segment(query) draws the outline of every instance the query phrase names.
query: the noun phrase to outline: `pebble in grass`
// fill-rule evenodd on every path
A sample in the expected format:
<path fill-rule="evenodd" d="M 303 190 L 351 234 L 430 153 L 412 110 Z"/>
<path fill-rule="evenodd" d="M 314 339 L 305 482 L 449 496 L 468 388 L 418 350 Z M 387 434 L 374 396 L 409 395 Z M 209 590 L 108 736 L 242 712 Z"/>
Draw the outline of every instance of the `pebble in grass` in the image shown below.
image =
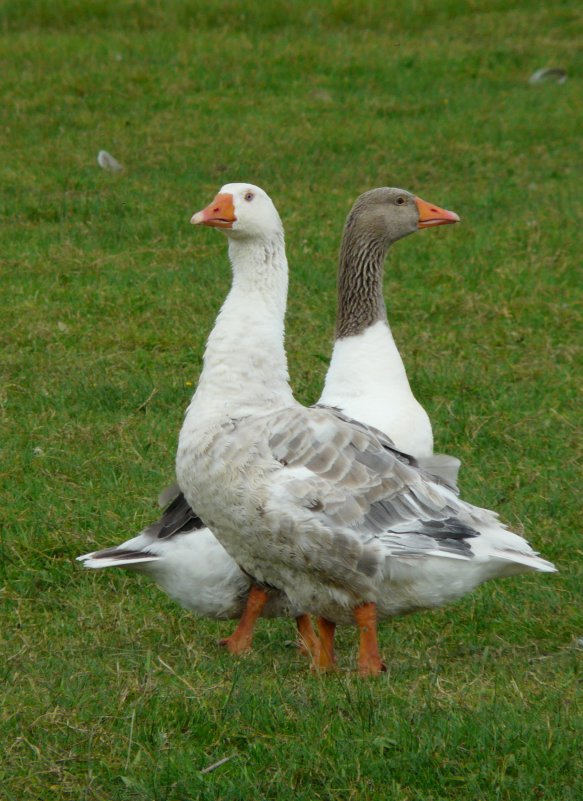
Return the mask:
<path fill-rule="evenodd" d="M 530 77 L 528 82 L 532 85 L 542 83 L 553 83 L 562 84 L 566 82 L 567 78 L 567 74 L 565 70 L 561 68 L 544 68 L 536 70 Z"/>
<path fill-rule="evenodd" d="M 100 150 L 97 156 L 97 161 L 100 167 L 106 171 L 118 173 L 123 171 L 124 168 L 122 164 L 115 159 L 111 154 L 104 150 Z"/>

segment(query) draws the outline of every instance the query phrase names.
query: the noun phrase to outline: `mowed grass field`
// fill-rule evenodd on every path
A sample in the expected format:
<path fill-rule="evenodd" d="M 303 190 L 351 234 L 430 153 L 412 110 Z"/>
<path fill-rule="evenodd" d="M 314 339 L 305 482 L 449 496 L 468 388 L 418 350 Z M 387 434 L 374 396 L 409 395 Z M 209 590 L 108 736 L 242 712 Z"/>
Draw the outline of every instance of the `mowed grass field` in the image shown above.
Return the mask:
<path fill-rule="evenodd" d="M 2 55 L 1 266 L 1 671 L 3 680 L 0 797 L 9 801 L 343 800 L 350 801 L 579 801 L 583 796 L 581 662 L 583 654 L 582 563 L 577 405 L 581 394 L 581 251 L 583 17 L 578 2 L 424 0 L 244 3 L 5 0 L 0 11 Z M 215 645 L 233 624 L 199 620 L 178 608 L 144 578 L 120 572 L 85 573 L 74 560 L 82 552 L 123 541 L 155 517 L 157 492 L 172 480 L 177 432 L 199 374 L 205 340 L 230 283 L 225 241 L 218 232 L 192 229 L 188 220 L 228 181 L 256 182 L 271 194 L 285 223 L 291 272 L 287 340 L 293 386 L 302 403 L 318 399 L 334 336 L 336 255 L 344 219 L 357 194 L 378 185 L 399 185 L 462 215 L 463 225 L 420 232 L 394 246 L 385 273 L 389 317 L 416 393 L 433 419 L 436 449 L 461 456 L 463 497 L 496 510 L 561 570 L 558 575 L 531 575 L 488 584 L 453 607 L 383 623 L 379 636 L 389 672 L 376 681 L 355 677 L 356 632 L 340 630 L 338 674 L 315 677 L 295 649 L 290 621 L 263 621 L 253 654 L 235 661 Z M 563 66 L 570 76 L 565 84 L 528 85 L 529 74 L 543 66 Z M 121 175 L 106 174 L 95 161 L 103 147 L 126 166 Z"/>

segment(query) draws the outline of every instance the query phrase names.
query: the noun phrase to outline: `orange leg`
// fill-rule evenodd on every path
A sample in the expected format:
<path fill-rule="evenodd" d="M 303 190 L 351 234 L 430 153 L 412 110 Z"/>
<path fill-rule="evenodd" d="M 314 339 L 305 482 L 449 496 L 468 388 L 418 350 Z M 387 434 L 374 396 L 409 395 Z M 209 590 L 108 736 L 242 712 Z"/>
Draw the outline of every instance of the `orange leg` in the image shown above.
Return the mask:
<path fill-rule="evenodd" d="M 386 671 L 386 667 L 380 657 L 378 649 L 377 634 L 376 605 L 373 603 L 368 603 L 354 609 L 354 616 L 359 629 L 360 637 L 358 667 L 361 676 L 367 676 L 378 675 L 382 672 Z"/>
<path fill-rule="evenodd" d="M 267 592 L 259 586 L 253 585 L 250 591 L 247 601 L 245 609 L 235 630 L 232 635 L 227 638 L 219 640 L 219 644 L 225 646 L 233 654 L 240 654 L 251 649 L 255 625 L 257 620 L 260 616 L 269 596 Z"/>
<path fill-rule="evenodd" d="M 336 624 L 322 617 L 318 617 L 318 627 L 321 645 L 318 660 L 314 664 L 315 668 L 321 670 L 334 670 L 336 666 L 334 651 L 334 639 Z"/>
<path fill-rule="evenodd" d="M 300 643 L 299 647 L 302 654 L 312 657 L 314 662 L 318 659 L 320 648 L 320 643 L 314 631 L 309 615 L 304 614 L 296 617 L 296 623 L 299 635 Z"/>

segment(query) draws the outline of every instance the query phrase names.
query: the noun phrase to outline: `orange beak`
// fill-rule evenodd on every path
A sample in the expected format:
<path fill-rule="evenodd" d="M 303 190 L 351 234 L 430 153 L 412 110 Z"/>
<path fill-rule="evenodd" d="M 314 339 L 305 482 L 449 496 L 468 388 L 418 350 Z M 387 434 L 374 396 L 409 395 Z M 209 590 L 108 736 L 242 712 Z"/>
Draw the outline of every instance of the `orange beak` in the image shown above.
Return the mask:
<path fill-rule="evenodd" d="M 455 223 L 460 221 L 459 216 L 454 212 L 443 209 L 416 197 L 415 200 L 419 215 L 418 228 L 422 228 Z"/>
<path fill-rule="evenodd" d="M 229 193 L 219 193 L 209 206 L 193 215 L 190 222 L 195 225 L 202 224 L 210 227 L 221 228 L 232 228 L 233 224 L 237 219 L 235 213 L 233 201 L 233 196 Z"/>

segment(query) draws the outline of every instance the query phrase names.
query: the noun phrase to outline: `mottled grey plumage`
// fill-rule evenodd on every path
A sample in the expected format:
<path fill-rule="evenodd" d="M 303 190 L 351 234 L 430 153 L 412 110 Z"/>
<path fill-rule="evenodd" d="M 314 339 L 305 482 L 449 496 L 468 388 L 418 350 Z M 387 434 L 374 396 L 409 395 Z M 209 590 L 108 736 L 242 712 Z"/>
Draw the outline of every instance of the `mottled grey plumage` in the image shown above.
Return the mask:
<path fill-rule="evenodd" d="M 446 479 L 437 479 L 395 448 L 390 439 L 378 431 L 325 408 L 294 407 L 241 421 L 236 433 L 253 459 L 246 463 L 244 478 L 235 495 L 241 499 L 249 472 L 265 478 L 264 492 L 261 496 L 261 517 L 247 536 L 262 536 L 261 557 L 249 557 L 243 537 L 236 542 L 242 546 L 237 560 L 258 580 L 277 586 L 283 576 L 287 593 L 296 606 L 322 614 L 335 622 L 349 622 L 349 608 L 357 601 L 376 601 L 380 617 L 453 600 L 489 578 L 535 569 L 552 572 L 553 566 L 538 557 L 523 539 L 508 531 L 494 513 L 459 500 L 457 488 Z M 253 511 L 242 505 L 243 517 Z"/>
<path fill-rule="evenodd" d="M 206 506 L 210 526 L 227 531 L 234 558 L 258 583 L 284 588 L 296 608 L 314 612 L 338 623 L 349 623 L 352 606 L 372 601 L 377 604 L 380 617 L 449 602 L 487 579 L 531 569 L 553 571 L 553 566 L 538 557 L 523 539 L 508 531 L 495 514 L 460 500 L 455 486 L 446 478 L 437 480 L 413 459 L 395 449 L 390 439 L 378 431 L 328 408 L 305 408 L 295 405 L 271 413 L 239 419 L 237 427 L 238 446 L 223 475 L 235 481 L 227 496 L 238 506 L 231 523 L 224 508 Z M 197 474 L 225 482 L 210 451 L 205 452 Z M 209 492 L 200 494 L 205 504 Z"/>
<path fill-rule="evenodd" d="M 403 464 L 419 468 L 435 482 L 447 487 L 457 494 L 459 494 L 457 483 L 457 478 L 460 462 L 457 458 L 444 454 L 435 454 L 425 457 L 414 457 L 397 449 L 391 437 L 376 428 L 365 423 L 351 418 L 338 409 L 319 403 L 312 408 L 326 409 L 340 419 L 365 432 L 372 432 L 378 439 L 383 449 L 390 451 Z M 374 454 L 361 458 L 368 459 L 370 468 L 373 464 Z"/>
<path fill-rule="evenodd" d="M 476 535 L 472 528 L 454 519 L 459 509 L 453 492 L 436 492 L 424 475 L 408 463 L 411 459 L 401 455 L 384 435 L 337 414 L 336 418 L 347 424 L 331 428 L 329 410 L 313 410 L 309 416 L 295 410 L 288 410 L 273 418 L 269 446 L 275 458 L 286 463 L 285 472 L 289 471 L 289 492 L 298 502 L 305 498 L 305 507 L 313 509 L 318 501 L 317 516 L 328 528 L 349 527 L 355 536 L 375 537 L 388 530 L 400 533 L 399 527 L 405 525 L 403 532 L 413 532 L 432 541 L 432 549 L 438 541 Z M 310 472 L 293 479 L 296 468 L 305 468 Z M 376 550 L 371 539 L 368 544 Z"/>

